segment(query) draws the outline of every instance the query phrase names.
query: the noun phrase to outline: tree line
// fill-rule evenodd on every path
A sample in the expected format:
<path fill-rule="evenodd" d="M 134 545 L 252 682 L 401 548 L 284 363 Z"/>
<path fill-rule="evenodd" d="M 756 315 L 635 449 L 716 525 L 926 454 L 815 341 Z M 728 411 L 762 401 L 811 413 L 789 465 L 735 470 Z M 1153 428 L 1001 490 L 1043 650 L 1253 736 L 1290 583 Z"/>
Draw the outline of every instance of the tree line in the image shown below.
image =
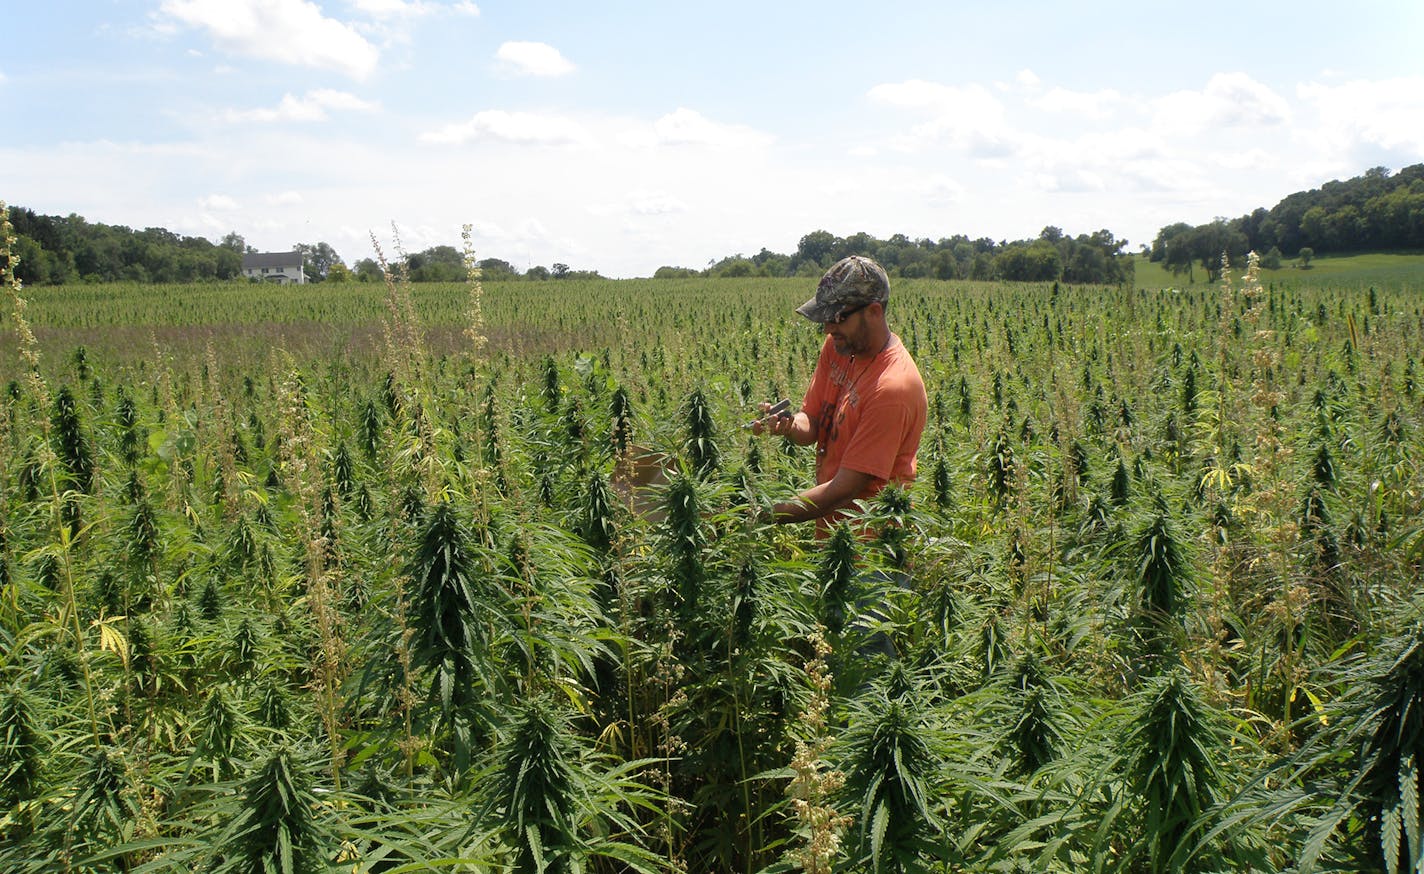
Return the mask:
<path fill-rule="evenodd" d="M 1122 251 L 1129 243 L 1106 230 L 1070 237 L 1057 227 L 1047 226 L 1036 239 L 1001 243 L 988 238 L 972 239 L 962 234 L 933 241 L 927 238 L 912 240 L 900 233 L 883 241 L 863 232 L 843 238 L 821 229 L 802 237 L 794 254 L 776 254 L 764 248 L 755 256 L 734 255 L 721 259 L 702 271 L 672 267 L 660 267 L 654 277 L 671 277 L 701 275 L 727 277 L 758 276 L 817 276 L 832 263 L 849 254 L 873 256 L 892 277 L 920 278 L 1124 284 L 1133 277 L 1133 261 Z"/>
<path fill-rule="evenodd" d="M 1277 268 L 1288 255 L 1307 267 L 1314 254 L 1424 249 L 1424 163 L 1393 172 L 1378 166 L 1351 180 L 1328 182 L 1320 188 L 1289 195 L 1269 210 L 1262 207 L 1236 219 L 1218 218 L 1201 226 L 1180 222 L 1163 227 L 1146 251 L 1150 260 L 1194 280 L 1198 265 L 1211 281 L 1217 280 L 1223 253 L 1239 264 L 1249 250 L 1261 254 L 1264 267 Z M 934 240 L 897 234 L 882 240 L 862 231 L 843 238 L 821 229 L 803 236 L 792 254 L 777 253 L 764 248 L 754 256 L 735 254 L 710 263 L 705 269 L 663 266 L 654 277 L 815 276 L 844 255 L 861 253 L 876 258 L 893 277 L 1121 284 L 1133 279 L 1133 256 L 1123 251 L 1129 243 L 1106 230 L 1072 236 L 1050 225 L 1035 238 L 1010 242 L 957 235 Z M 241 279 L 243 254 L 256 251 L 234 230 L 215 243 L 203 237 L 180 235 L 162 228 L 137 229 L 91 222 L 78 215 L 49 216 L 21 207 L 9 207 L 17 277 L 29 285 L 57 285 L 81 282 L 191 282 Z M 347 265 L 328 243 L 293 244 L 303 253 L 308 281 L 383 281 L 383 267 L 371 257 Z M 417 282 L 463 281 L 467 275 L 462 251 L 445 244 L 397 257 L 391 266 Z M 597 270 L 574 270 L 562 263 L 520 270 L 498 257 L 478 261 L 485 280 L 598 278 Z"/>
<path fill-rule="evenodd" d="M 25 207 L 11 206 L 8 210 L 15 237 L 9 251 L 15 256 L 15 275 L 26 285 L 59 285 L 79 283 L 127 282 L 180 283 L 241 280 L 243 255 L 257 252 L 237 231 L 226 233 L 217 244 L 201 236 L 183 236 L 159 227 L 139 229 L 93 222 L 75 214 L 64 216 L 43 215 Z M 383 281 L 384 270 L 374 258 L 360 259 L 349 267 L 329 243 L 294 243 L 290 250 L 302 252 L 307 281 Z M 400 256 L 389 265 L 396 272 L 404 271 L 412 281 L 464 281 L 466 274 L 463 252 L 447 244 Z M 488 258 L 478 262 L 486 279 L 597 278 L 597 272 L 573 270 L 566 264 L 533 267 L 522 273 L 502 259 Z"/>
<path fill-rule="evenodd" d="M 1193 279 L 1196 266 L 1202 268 L 1212 282 L 1218 278 L 1223 253 L 1238 264 L 1250 250 L 1260 254 L 1265 267 L 1279 267 L 1283 258 L 1294 257 L 1305 267 L 1316 254 L 1424 249 L 1424 164 L 1415 164 L 1392 174 L 1386 167 L 1376 167 L 1353 179 L 1329 182 L 1317 189 L 1293 193 L 1270 209 L 1260 208 L 1235 219 L 1219 218 L 1202 225 L 1175 223 L 1162 228 L 1150 247 L 1149 260 L 1161 263 L 1175 274 L 1187 273 Z"/>
<path fill-rule="evenodd" d="M 396 271 L 403 271 L 412 282 L 459 282 L 468 278 L 463 251 L 449 245 L 439 245 L 398 258 L 391 266 Z M 482 279 L 503 281 L 593 278 L 601 278 L 597 270 L 574 270 L 569 265 L 555 262 L 551 267 L 535 265 L 522 272 L 509 262 L 498 258 L 487 258 L 476 261 Z M 349 276 L 357 281 L 382 281 L 384 274 L 380 265 L 373 257 L 356 261 Z"/>
<path fill-rule="evenodd" d="M 136 229 L 90 222 L 74 213 L 63 217 L 38 214 L 27 208 L 11 206 L 8 213 L 16 238 L 9 248 L 16 258 L 15 275 L 27 285 L 57 285 L 81 282 L 191 282 L 240 278 L 242 257 L 241 238 L 231 234 L 218 245 L 203 237 L 183 236 L 161 228 Z"/>

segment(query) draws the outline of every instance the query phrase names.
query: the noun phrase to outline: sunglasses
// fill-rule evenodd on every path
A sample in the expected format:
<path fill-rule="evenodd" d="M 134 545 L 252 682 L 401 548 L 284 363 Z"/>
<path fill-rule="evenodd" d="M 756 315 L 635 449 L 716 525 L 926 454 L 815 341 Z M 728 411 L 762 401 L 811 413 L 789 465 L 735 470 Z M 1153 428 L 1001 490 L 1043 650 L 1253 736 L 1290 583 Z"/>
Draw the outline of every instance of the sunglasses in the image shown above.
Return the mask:
<path fill-rule="evenodd" d="M 868 307 L 871 303 L 867 303 L 848 309 L 844 310 L 827 320 L 826 324 L 839 325 L 845 322 L 856 313 Z"/>

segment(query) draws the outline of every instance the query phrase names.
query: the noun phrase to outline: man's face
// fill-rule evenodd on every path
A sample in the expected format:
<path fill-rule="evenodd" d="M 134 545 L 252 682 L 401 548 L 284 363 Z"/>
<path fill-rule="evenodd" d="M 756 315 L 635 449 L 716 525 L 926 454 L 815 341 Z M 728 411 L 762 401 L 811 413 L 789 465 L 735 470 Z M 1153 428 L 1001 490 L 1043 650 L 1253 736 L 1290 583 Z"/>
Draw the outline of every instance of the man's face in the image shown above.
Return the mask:
<path fill-rule="evenodd" d="M 832 338 L 834 347 L 838 354 L 846 356 L 863 356 L 875 350 L 870 350 L 870 325 L 868 319 L 868 310 L 873 304 L 846 314 L 838 321 L 827 322 L 823 326 L 824 332 Z"/>

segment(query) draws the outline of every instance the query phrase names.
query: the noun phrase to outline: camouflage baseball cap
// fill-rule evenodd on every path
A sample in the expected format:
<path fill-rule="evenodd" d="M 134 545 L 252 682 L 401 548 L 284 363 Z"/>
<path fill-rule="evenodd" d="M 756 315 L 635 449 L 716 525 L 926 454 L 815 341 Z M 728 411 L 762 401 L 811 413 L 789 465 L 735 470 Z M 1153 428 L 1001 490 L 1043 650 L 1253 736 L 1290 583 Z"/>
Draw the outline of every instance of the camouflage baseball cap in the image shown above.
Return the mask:
<path fill-rule="evenodd" d="M 858 308 L 872 303 L 888 301 L 889 285 L 886 273 L 878 263 L 864 256 L 849 256 L 834 264 L 820 280 L 814 297 L 795 310 L 811 321 L 824 324 L 834 319 L 844 311 Z"/>

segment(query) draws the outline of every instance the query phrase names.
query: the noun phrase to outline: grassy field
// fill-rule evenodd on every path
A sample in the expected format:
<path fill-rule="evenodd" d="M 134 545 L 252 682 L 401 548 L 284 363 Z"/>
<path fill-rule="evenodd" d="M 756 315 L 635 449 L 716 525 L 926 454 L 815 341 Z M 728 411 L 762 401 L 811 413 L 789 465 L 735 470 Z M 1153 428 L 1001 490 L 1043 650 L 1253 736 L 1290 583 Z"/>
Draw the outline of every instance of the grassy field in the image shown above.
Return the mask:
<path fill-rule="evenodd" d="M 755 511 L 811 481 L 812 453 L 740 429 L 758 401 L 802 393 L 822 336 L 791 311 L 809 294 L 808 280 L 638 280 L 417 286 L 116 286 L 38 289 L 7 299 L 0 355 L 0 870 L 20 872 L 246 870 L 932 871 L 1407 870 L 1421 841 L 1417 762 L 1424 761 L 1424 649 L 1418 581 L 1424 558 L 1424 258 L 1362 256 L 1219 283 L 1156 283 L 1140 264 L 1135 288 L 897 281 L 889 316 L 922 368 L 932 404 L 916 478 L 823 539 L 810 526 L 768 527 Z M 649 454 L 666 462 L 665 482 L 634 495 L 618 473 Z"/>
<path fill-rule="evenodd" d="M 1371 253 L 1355 255 L 1315 257 L 1308 268 L 1302 268 L 1293 261 L 1287 261 L 1278 270 L 1263 270 L 1261 276 L 1264 283 L 1307 284 L 1366 287 L 1371 284 L 1394 287 L 1406 286 L 1417 287 L 1420 275 L 1424 273 L 1424 254 Z M 1174 275 L 1159 263 L 1154 263 L 1143 257 L 1136 257 L 1134 266 L 1136 287 L 1153 289 L 1192 287 L 1186 274 Z M 1195 284 L 1207 283 L 1205 270 L 1198 268 L 1194 271 Z"/>

